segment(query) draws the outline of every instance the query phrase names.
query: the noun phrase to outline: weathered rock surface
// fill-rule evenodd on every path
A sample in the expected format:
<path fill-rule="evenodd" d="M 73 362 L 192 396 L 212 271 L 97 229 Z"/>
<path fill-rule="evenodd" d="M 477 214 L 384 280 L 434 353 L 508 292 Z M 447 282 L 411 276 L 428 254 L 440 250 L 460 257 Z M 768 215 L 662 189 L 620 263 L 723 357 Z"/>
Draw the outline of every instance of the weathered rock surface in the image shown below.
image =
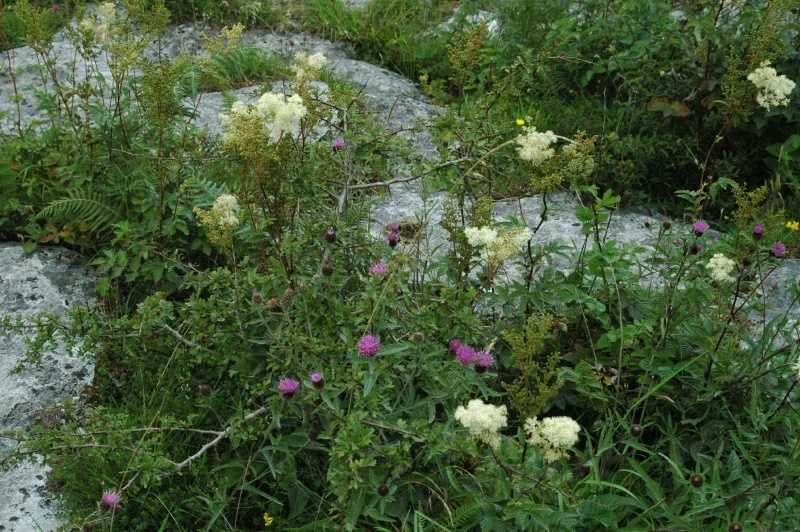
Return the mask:
<path fill-rule="evenodd" d="M 79 262 L 70 258 L 71 252 L 61 248 L 41 248 L 31 255 L 24 254 L 20 244 L 0 243 L 0 314 L 19 316 L 27 320 L 40 313 L 63 313 L 72 305 L 87 305 L 93 301 L 94 276 L 90 270 Z M 85 360 L 75 358 L 63 349 L 52 355 L 46 355 L 38 367 L 30 367 L 21 373 L 12 376 L 8 374 L 24 359 L 27 347 L 22 335 L 14 334 L 0 341 L 0 432 L 25 428 L 50 407 L 61 404 L 66 398 L 77 399 L 83 386 L 91 382 L 93 375 L 93 365 Z M 24 463 L 8 472 L 0 473 L 0 531 L 53 530 L 58 524 L 52 513 L 52 503 L 45 498 L 46 469 L 32 463 Z M 0 437 L 0 458 L 7 456 L 14 446 L 13 440 Z"/>

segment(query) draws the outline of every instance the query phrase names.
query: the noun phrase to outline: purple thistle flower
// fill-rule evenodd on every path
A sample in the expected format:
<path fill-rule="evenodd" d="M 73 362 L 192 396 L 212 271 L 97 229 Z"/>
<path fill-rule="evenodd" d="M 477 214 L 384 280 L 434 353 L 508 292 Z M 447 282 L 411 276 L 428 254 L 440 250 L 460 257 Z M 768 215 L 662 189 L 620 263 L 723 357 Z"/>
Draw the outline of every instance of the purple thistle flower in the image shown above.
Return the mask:
<path fill-rule="evenodd" d="M 373 335 L 364 336 L 359 342 L 357 347 L 359 355 L 366 357 L 371 357 L 375 355 L 379 350 L 381 346 L 379 341 L 377 337 Z"/>
<path fill-rule="evenodd" d="M 341 138 L 335 138 L 332 143 L 333 147 L 335 150 L 339 150 L 343 148 L 344 146 L 344 140 Z"/>
<path fill-rule="evenodd" d="M 761 225 L 755 225 L 753 229 L 753 233 L 752 235 L 754 240 L 760 240 L 763 236 L 764 227 Z"/>
<path fill-rule="evenodd" d="M 491 367 L 494 363 L 494 358 L 487 352 L 482 351 L 477 353 L 475 358 L 476 366 L 487 367 Z"/>
<path fill-rule="evenodd" d="M 698 237 L 702 236 L 710 227 L 706 221 L 702 220 L 698 220 L 693 224 L 693 228 L 694 234 Z"/>
<path fill-rule="evenodd" d="M 315 371 L 310 374 L 310 377 L 313 387 L 318 390 L 324 388 L 325 384 L 325 379 L 321 373 Z"/>
<path fill-rule="evenodd" d="M 400 224 L 394 223 L 389 226 L 390 232 L 394 233 L 398 233 L 400 228 L 399 225 Z"/>
<path fill-rule="evenodd" d="M 282 393 L 284 397 L 288 399 L 292 397 L 299 388 L 299 382 L 292 379 L 286 378 L 281 381 L 278 386 L 278 390 Z"/>
<path fill-rule="evenodd" d="M 397 243 L 397 233 L 395 232 L 391 232 L 385 236 L 389 244 L 392 248 L 396 247 Z"/>
<path fill-rule="evenodd" d="M 476 354 L 475 369 L 476 373 L 481 374 L 485 373 L 489 367 L 491 367 L 494 363 L 494 359 L 489 353 L 481 351 Z"/>
<path fill-rule="evenodd" d="M 252 291 L 252 297 L 251 299 L 254 304 L 263 304 L 264 300 L 263 297 L 258 290 L 254 288 Z"/>
<path fill-rule="evenodd" d="M 386 264 L 382 262 L 376 262 L 369 270 L 369 274 L 377 276 L 382 276 L 386 274 L 388 270 L 388 268 Z"/>
<path fill-rule="evenodd" d="M 325 236 L 325 240 L 330 243 L 335 243 L 337 239 L 336 233 L 334 229 L 330 228 L 326 233 Z"/>
<path fill-rule="evenodd" d="M 780 242 L 774 242 L 772 245 L 772 255 L 777 258 L 782 257 L 786 251 L 786 248 L 784 244 Z"/>
<path fill-rule="evenodd" d="M 456 350 L 456 355 L 460 364 L 464 365 L 468 365 L 476 361 L 476 355 L 475 351 L 471 346 L 463 345 Z"/>
<path fill-rule="evenodd" d="M 690 250 L 690 253 L 694 255 L 699 253 L 703 251 L 703 249 L 704 249 L 702 245 L 698 243 L 695 243 Z"/>
<path fill-rule="evenodd" d="M 649 229 L 651 226 L 651 222 L 649 218 L 646 217 L 642 220 L 644 227 Z"/>
<path fill-rule="evenodd" d="M 102 494 L 102 502 L 111 509 L 115 509 L 119 508 L 121 500 L 120 496 L 118 493 L 111 491 L 107 491 Z"/>
<path fill-rule="evenodd" d="M 451 339 L 448 344 L 448 349 L 454 353 L 461 347 L 461 343 L 459 340 L 455 339 Z"/>

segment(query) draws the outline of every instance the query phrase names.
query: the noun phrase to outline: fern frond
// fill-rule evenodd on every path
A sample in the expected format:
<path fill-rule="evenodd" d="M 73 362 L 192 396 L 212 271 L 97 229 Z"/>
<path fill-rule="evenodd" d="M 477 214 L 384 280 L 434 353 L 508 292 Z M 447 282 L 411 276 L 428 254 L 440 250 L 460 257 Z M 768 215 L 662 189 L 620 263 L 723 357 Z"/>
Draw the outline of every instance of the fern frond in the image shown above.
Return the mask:
<path fill-rule="evenodd" d="M 95 234 L 105 232 L 111 229 L 111 225 L 122 220 L 120 206 L 110 202 L 107 197 L 89 190 L 67 191 L 67 197 L 56 200 L 37 214 L 34 219 L 39 220 L 44 219 L 65 220 L 71 223 L 88 223 L 88 231 Z"/>

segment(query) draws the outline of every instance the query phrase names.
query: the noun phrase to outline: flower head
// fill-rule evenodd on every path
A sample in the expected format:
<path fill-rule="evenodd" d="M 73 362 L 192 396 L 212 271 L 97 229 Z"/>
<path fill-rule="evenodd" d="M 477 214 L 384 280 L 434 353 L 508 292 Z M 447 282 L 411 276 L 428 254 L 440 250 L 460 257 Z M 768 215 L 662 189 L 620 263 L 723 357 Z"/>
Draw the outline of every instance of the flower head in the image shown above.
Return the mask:
<path fill-rule="evenodd" d="M 702 220 L 697 220 L 693 225 L 693 231 L 696 236 L 700 237 L 708 230 L 710 226 L 706 221 Z"/>
<path fill-rule="evenodd" d="M 367 357 L 371 357 L 378 353 L 381 346 L 379 341 L 377 337 L 373 335 L 367 335 L 360 339 L 357 346 L 358 352 L 360 356 Z"/>
<path fill-rule="evenodd" d="M 535 418 L 526 419 L 525 430 L 529 437 L 528 442 L 541 448 L 544 456 L 548 462 L 567 456 L 567 448 L 575 445 L 579 438 L 580 427 L 576 421 L 566 416 L 556 416 L 539 420 Z"/>
<path fill-rule="evenodd" d="M 268 512 L 265 512 L 263 516 L 264 521 L 265 523 L 265 527 L 270 527 L 273 522 L 273 518 L 269 516 Z"/>
<path fill-rule="evenodd" d="M 334 138 L 332 142 L 333 147 L 335 150 L 339 150 L 343 148 L 344 148 L 344 140 L 341 138 Z"/>
<path fill-rule="evenodd" d="M 753 239 L 756 240 L 760 240 L 763 236 L 764 227 L 761 225 L 755 225 L 753 229 Z"/>
<path fill-rule="evenodd" d="M 387 241 L 392 248 L 396 247 L 397 243 L 397 233 L 395 232 L 391 232 L 386 235 L 386 237 Z"/>
<path fill-rule="evenodd" d="M 525 120 L 523 119 L 518 119 L 517 118 L 516 123 L 519 126 L 523 126 L 525 124 Z"/>
<path fill-rule="evenodd" d="M 318 390 L 324 388 L 325 384 L 325 379 L 321 373 L 315 371 L 310 374 L 310 379 L 314 388 Z"/>
<path fill-rule="evenodd" d="M 782 257 L 786 251 L 786 247 L 783 243 L 779 242 L 774 242 L 772 245 L 772 255 L 777 258 Z"/>
<path fill-rule="evenodd" d="M 518 152 L 521 159 L 529 161 L 534 165 L 538 165 L 553 156 L 555 153 L 554 149 L 548 147 L 556 141 L 557 137 L 552 131 L 542 132 L 538 132 L 534 126 L 522 127 L 525 132 L 517 137 L 516 142 L 519 145 Z"/>
<path fill-rule="evenodd" d="M 252 298 L 251 298 L 253 303 L 258 305 L 263 304 L 264 300 L 262 295 L 261 294 L 258 290 L 254 288 L 252 291 Z"/>
<path fill-rule="evenodd" d="M 382 262 L 378 262 L 374 264 L 369 270 L 369 274 L 377 276 L 382 276 L 386 274 L 388 270 L 388 268 L 386 264 Z"/>
<path fill-rule="evenodd" d="M 330 228 L 326 233 L 324 239 L 329 243 L 335 243 L 337 239 L 336 231 L 332 228 Z"/>
<path fill-rule="evenodd" d="M 449 350 L 455 353 L 461 345 L 460 341 L 456 339 L 452 339 L 448 342 L 448 346 Z"/>
<path fill-rule="evenodd" d="M 389 226 L 390 232 L 394 233 L 398 233 L 400 229 L 400 228 L 399 224 L 395 223 L 393 223 Z"/>
<path fill-rule="evenodd" d="M 792 231 L 800 231 L 800 222 L 796 221 L 788 221 L 785 226 Z"/>
<path fill-rule="evenodd" d="M 789 104 L 789 94 L 795 89 L 795 83 L 784 75 L 778 76 L 776 70 L 770 66 L 770 61 L 763 61 L 759 67 L 748 75 L 747 79 L 753 83 L 758 89 L 757 100 L 759 105 L 769 111 L 771 106 L 784 106 Z"/>
<path fill-rule="evenodd" d="M 111 491 L 107 491 L 102 494 L 102 501 L 104 505 L 112 509 L 119 508 L 121 500 L 120 495 L 116 492 Z"/>
<path fill-rule="evenodd" d="M 506 406 L 496 406 L 489 404 L 485 404 L 481 399 L 474 399 L 469 401 L 467 407 L 459 406 L 456 410 L 454 416 L 463 426 L 469 429 L 471 438 L 476 440 L 485 442 L 492 447 L 497 447 L 500 443 L 500 436 L 497 432 L 507 424 L 507 410 Z"/>
<path fill-rule="evenodd" d="M 644 227 L 649 229 L 651 226 L 651 222 L 649 218 L 645 217 L 646 218 L 643 218 L 642 222 L 644 226 Z"/>
<path fill-rule="evenodd" d="M 488 352 L 480 351 L 475 356 L 475 362 L 476 366 L 487 368 L 494 364 L 494 359 Z"/>
<path fill-rule="evenodd" d="M 731 282 L 736 281 L 732 274 L 735 270 L 736 265 L 734 261 L 726 257 L 722 253 L 717 253 L 711 258 L 706 266 L 706 268 L 710 270 L 710 277 L 719 283 Z"/>
<path fill-rule="evenodd" d="M 456 355 L 459 362 L 463 365 L 468 365 L 473 363 L 476 359 L 476 352 L 471 346 L 463 345 L 456 350 Z"/>
<path fill-rule="evenodd" d="M 299 382 L 293 379 L 285 378 L 278 385 L 278 390 L 283 394 L 286 399 L 291 398 L 295 392 L 299 389 Z"/>

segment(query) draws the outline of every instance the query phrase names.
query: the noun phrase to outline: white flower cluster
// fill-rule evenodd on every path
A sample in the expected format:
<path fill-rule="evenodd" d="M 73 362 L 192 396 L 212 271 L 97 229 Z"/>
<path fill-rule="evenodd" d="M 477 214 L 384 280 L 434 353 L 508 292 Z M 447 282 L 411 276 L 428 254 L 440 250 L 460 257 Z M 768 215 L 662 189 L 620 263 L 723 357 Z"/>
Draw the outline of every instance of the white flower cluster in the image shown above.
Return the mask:
<path fill-rule="evenodd" d="M 515 256 L 520 250 L 533 237 L 533 233 L 528 227 L 514 227 L 507 230 L 500 234 L 494 229 L 487 227 L 478 228 L 474 227 L 465 227 L 464 232 L 470 245 L 482 247 L 482 258 L 490 263 L 494 265 L 499 264 Z"/>
<path fill-rule="evenodd" d="M 501 441 L 498 431 L 507 425 L 507 410 L 506 406 L 496 406 L 484 403 L 479 399 L 474 399 L 469 401 L 467 407 L 459 406 L 456 410 L 454 416 L 462 425 L 470 430 L 470 434 L 473 439 L 484 442 L 494 448 L 498 447 Z"/>
<path fill-rule="evenodd" d="M 758 89 L 757 102 L 769 112 L 771 106 L 786 106 L 789 102 L 789 94 L 795 89 L 795 83 L 784 75 L 778 76 L 776 70 L 770 66 L 770 61 L 763 61 L 759 67 L 747 76 L 747 79 L 753 83 Z"/>
<path fill-rule="evenodd" d="M 291 67 L 295 74 L 295 81 L 299 84 L 309 81 L 313 81 L 319 79 L 320 72 L 327 64 L 327 58 L 321 53 L 316 53 L 310 56 L 303 52 L 297 52 L 294 57 L 294 63 Z"/>
<path fill-rule="evenodd" d="M 223 248 L 230 244 L 230 237 L 231 233 L 240 223 L 236 214 L 239 208 L 237 197 L 232 195 L 222 195 L 215 200 L 210 211 L 205 211 L 197 207 L 193 209 L 194 212 L 200 220 L 201 225 L 207 228 L 209 240 Z"/>
<path fill-rule="evenodd" d="M 113 37 L 112 25 L 117 19 L 117 9 L 114 2 L 106 2 L 98 5 L 98 9 L 103 19 L 100 23 L 95 15 L 90 15 L 80 21 L 79 25 L 81 30 L 86 33 L 92 35 L 96 35 L 103 44 L 107 44 Z"/>
<path fill-rule="evenodd" d="M 299 134 L 301 121 L 307 111 L 302 99 L 299 95 L 295 94 L 286 98 L 281 94 L 269 92 L 261 96 L 255 106 L 251 105 L 246 105 L 240 101 L 234 102 L 228 115 L 220 114 L 220 118 L 225 131 L 223 135 L 223 142 L 235 144 L 242 130 L 246 129 L 245 125 L 257 121 L 263 121 L 263 129 L 271 143 L 277 143 L 284 134 L 295 137 Z"/>
<path fill-rule="evenodd" d="M 230 230 L 240 225 L 236 213 L 239 207 L 237 197 L 233 195 L 221 195 L 214 201 L 211 212 L 218 218 L 217 225 L 224 230 Z"/>
<path fill-rule="evenodd" d="M 552 131 L 542 132 L 537 132 L 536 128 L 532 126 L 524 126 L 525 134 L 520 134 L 517 138 L 515 143 L 519 144 L 518 150 L 520 157 L 524 160 L 530 161 L 534 165 L 538 165 L 554 155 L 554 149 L 548 147 L 556 141 L 557 137 Z"/>
<path fill-rule="evenodd" d="M 301 120 L 305 115 L 307 111 L 302 99 L 299 95 L 295 94 L 287 98 L 280 94 L 268 92 L 262 95 L 258 101 L 256 107 L 261 113 L 269 116 L 272 120 L 267 124 L 270 131 L 270 142 L 277 142 L 284 133 L 288 134 L 295 137 L 299 134 Z"/>
<path fill-rule="evenodd" d="M 541 448 L 544 458 L 549 462 L 554 461 L 567 456 L 567 448 L 574 446 L 579 440 L 580 425 L 570 417 L 562 416 L 555 416 L 540 420 L 533 418 L 526 419 L 525 430 L 529 437 L 528 442 Z"/>
<path fill-rule="evenodd" d="M 735 262 L 719 252 L 711 258 L 706 266 L 712 279 L 720 283 L 731 282 L 735 281 L 735 277 L 731 274 L 735 271 L 736 266 Z"/>

